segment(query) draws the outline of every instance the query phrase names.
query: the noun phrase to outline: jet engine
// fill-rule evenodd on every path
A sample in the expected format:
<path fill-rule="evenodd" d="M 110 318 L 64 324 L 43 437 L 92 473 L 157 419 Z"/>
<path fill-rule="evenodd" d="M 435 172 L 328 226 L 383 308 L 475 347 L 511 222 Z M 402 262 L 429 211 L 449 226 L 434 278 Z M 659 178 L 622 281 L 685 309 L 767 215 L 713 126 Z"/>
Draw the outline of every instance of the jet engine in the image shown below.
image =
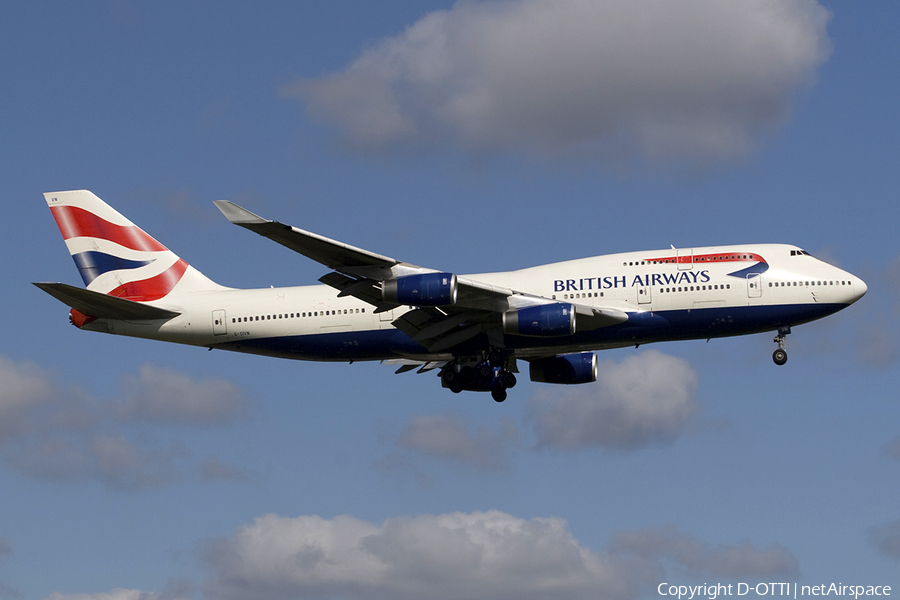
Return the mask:
<path fill-rule="evenodd" d="M 384 281 L 382 285 L 382 297 L 385 302 L 404 305 L 421 306 L 446 306 L 455 304 L 457 297 L 457 278 L 455 274 L 439 272 L 405 276 Z"/>
<path fill-rule="evenodd" d="M 591 352 L 580 352 L 560 355 L 530 362 L 530 380 L 537 382 L 560 384 L 574 384 L 591 383 L 597 380 L 597 356 Z"/>
<path fill-rule="evenodd" d="M 571 335 L 575 333 L 576 325 L 576 317 L 573 305 L 565 303 L 554 303 L 527 307 L 505 312 L 502 316 L 504 333 L 527 336 L 554 337 Z"/>

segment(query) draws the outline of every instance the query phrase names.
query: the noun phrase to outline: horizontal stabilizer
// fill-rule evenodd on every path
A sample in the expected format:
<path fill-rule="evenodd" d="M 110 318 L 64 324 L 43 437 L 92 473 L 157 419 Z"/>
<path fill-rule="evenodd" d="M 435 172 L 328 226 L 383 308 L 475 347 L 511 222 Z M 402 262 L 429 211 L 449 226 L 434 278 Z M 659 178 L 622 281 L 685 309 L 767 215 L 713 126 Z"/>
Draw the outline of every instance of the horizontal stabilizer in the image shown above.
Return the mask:
<path fill-rule="evenodd" d="M 55 298 L 86 316 L 100 318 L 123 320 L 155 320 L 168 319 L 178 316 L 180 313 L 117 297 L 61 283 L 52 283 L 42 282 L 35 285 Z"/>

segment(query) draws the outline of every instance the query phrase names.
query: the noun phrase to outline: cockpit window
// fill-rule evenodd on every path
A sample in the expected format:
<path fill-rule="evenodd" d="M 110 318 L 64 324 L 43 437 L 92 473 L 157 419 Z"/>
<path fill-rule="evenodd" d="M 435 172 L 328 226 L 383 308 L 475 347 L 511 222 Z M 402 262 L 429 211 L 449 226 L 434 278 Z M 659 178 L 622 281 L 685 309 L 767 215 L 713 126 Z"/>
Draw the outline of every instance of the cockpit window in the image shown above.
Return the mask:
<path fill-rule="evenodd" d="M 801 256 L 799 255 L 811 256 L 809 253 L 804 250 L 791 250 L 791 256 Z"/>

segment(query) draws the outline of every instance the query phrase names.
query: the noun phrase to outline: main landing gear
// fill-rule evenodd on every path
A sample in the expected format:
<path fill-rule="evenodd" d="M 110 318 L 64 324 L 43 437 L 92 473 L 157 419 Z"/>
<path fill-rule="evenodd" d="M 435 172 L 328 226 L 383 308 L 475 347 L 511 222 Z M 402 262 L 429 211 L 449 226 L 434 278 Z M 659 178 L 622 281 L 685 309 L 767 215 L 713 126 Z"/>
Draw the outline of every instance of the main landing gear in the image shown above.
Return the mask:
<path fill-rule="evenodd" d="M 456 394 L 464 390 L 473 391 L 490 391 L 493 399 L 497 402 L 504 402 L 507 397 L 507 389 L 514 387 L 517 383 L 515 375 L 507 367 L 507 360 L 499 351 L 493 350 L 487 354 L 486 360 L 480 357 L 466 361 L 458 359 L 445 366 L 441 373 L 442 385 Z"/>
<path fill-rule="evenodd" d="M 778 344 L 778 348 L 773 353 L 773 360 L 775 364 L 780 366 L 785 364 L 787 361 L 787 353 L 785 349 L 785 336 L 789 334 L 791 331 L 790 327 L 783 327 L 778 329 L 778 334 L 773 341 Z"/>

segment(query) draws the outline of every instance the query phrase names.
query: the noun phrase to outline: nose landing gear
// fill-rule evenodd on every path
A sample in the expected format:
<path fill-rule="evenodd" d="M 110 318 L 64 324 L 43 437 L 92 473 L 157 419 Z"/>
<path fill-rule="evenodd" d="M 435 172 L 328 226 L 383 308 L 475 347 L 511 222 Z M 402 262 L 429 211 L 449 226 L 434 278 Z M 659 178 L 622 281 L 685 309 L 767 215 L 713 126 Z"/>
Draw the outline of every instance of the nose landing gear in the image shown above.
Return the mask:
<path fill-rule="evenodd" d="M 778 348 L 773 353 L 773 360 L 776 365 L 783 366 L 787 361 L 787 353 L 785 349 L 785 336 L 791 332 L 790 327 L 783 327 L 778 329 L 778 334 L 773 341 L 778 344 Z"/>

